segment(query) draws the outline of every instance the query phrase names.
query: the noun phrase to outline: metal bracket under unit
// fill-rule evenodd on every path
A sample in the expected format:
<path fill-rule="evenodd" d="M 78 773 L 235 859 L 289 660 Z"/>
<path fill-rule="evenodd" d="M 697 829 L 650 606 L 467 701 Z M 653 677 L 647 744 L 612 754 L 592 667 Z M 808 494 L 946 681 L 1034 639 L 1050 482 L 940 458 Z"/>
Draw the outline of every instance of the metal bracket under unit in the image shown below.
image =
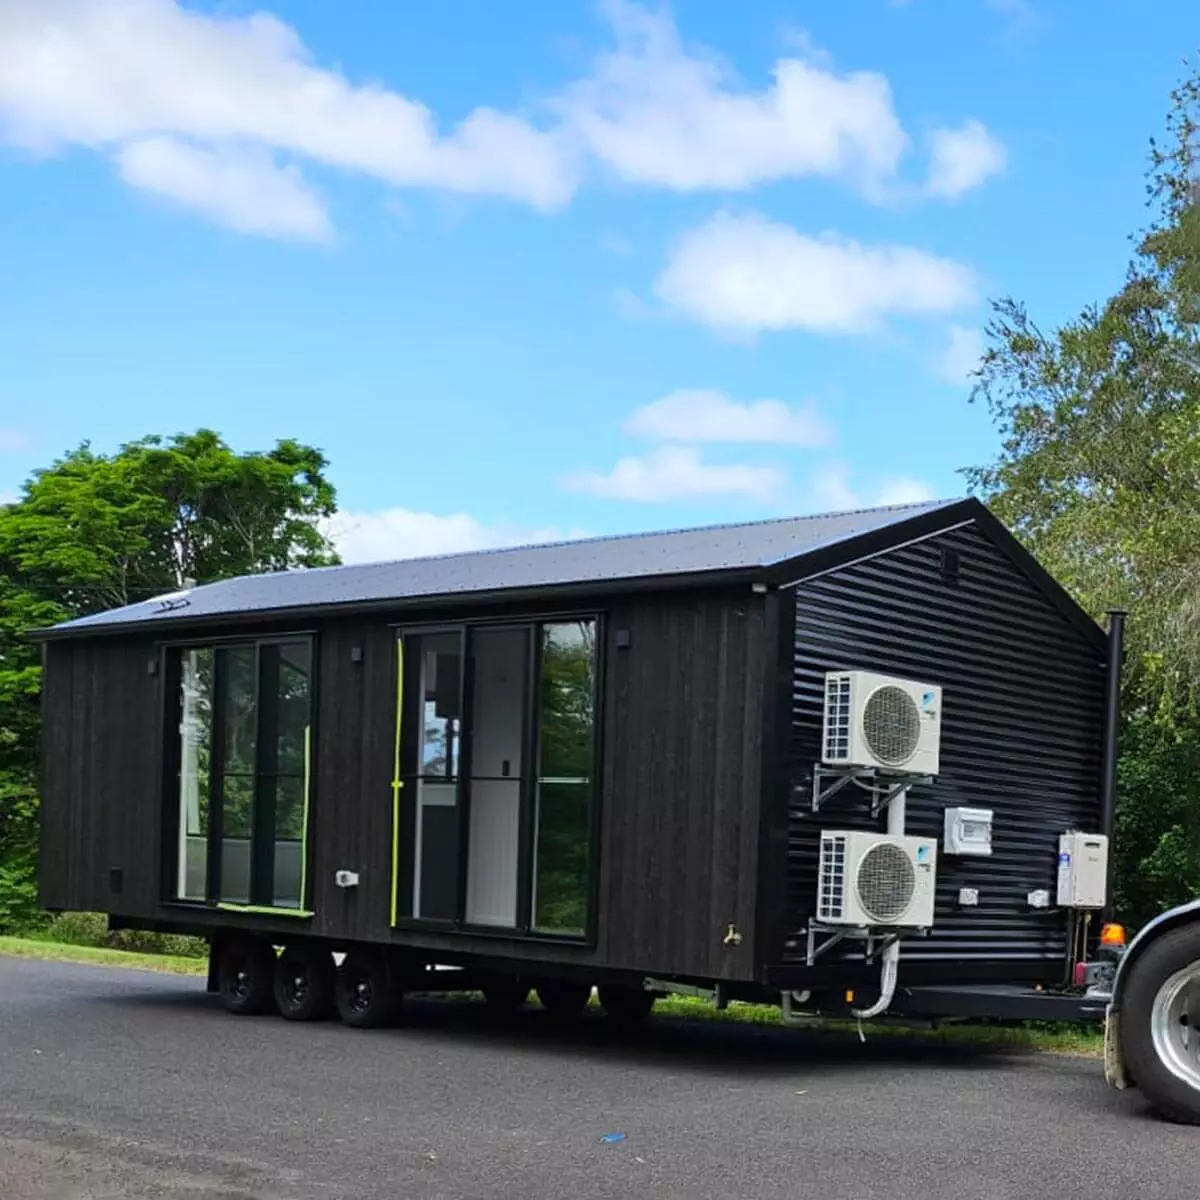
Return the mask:
<path fill-rule="evenodd" d="M 905 935 L 925 935 L 926 930 L 905 930 L 903 934 L 899 932 L 884 932 L 865 926 L 842 927 L 825 925 L 811 920 L 806 931 L 806 965 L 812 967 L 825 952 L 847 939 L 855 939 L 865 942 L 863 960 L 868 965 L 889 946 L 896 943 Z M 817 940 L 824 935 L 823 940 Z"/>
<path fill-rule="evenodd" d="M 923 776 L 883 774 L 876 767 L 832 767 L 817 763 L 813 770 L 811 805 L 812 812 L 819 812 L 826 803 L 852 783 L 871 795 L 871 816 L 876 817 L 903 793 L 913 786 L 932 783 L 932 776 Z"/>

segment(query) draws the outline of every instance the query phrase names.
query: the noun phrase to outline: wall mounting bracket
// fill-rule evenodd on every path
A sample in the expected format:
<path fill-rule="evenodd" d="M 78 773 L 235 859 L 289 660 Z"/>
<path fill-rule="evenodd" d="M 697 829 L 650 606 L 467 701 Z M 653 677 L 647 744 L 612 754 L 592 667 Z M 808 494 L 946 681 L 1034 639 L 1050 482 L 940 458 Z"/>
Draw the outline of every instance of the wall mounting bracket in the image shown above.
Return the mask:
<path fill-rule="evenodd" d="M 852 783 L 870 794 L 871 800 L 871 816 L 876 817 L 901 795 L 914 786 L 932 783 L 932 777 L 883 772 L 873 767 L 835 767 L 817 763 L 813 769 L 811 800 L 811 811 L 815 813 Z"/>
<path fill-rule="evenodd" d="M 863 961 L 868 964 L 875 960 L 883 951 L 906 936 L 923 936 L 929 932 L 925 929 L 906 929 L 902 931 L 882 931 L 876 928 L 864 926 L 853 926 L 847 927 L 826 925 L 816 921 L 810 921 L 806 930 L 806 965 L 810 967 L 816 964 L 817 960 L 829 950 L 848 939 L 854 939 L 863 942 Z"/>

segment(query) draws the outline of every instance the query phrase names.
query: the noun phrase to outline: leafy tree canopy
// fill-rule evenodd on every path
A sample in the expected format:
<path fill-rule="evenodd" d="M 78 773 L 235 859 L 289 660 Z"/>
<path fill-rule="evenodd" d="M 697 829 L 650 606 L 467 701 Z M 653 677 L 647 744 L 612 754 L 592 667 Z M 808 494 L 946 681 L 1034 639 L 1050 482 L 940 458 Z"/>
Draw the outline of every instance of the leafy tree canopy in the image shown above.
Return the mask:
<path fill-rule="evenodd" d="M 320 524 L 335 511 L 336 492 L 325 476 L 327 461 L 317 449 L 286 439 L 267 452 L 235 452 L 214 432 L 203 429 L 191 434 L 146 437 L 105 456 L 85 444 L 30 478 L 16 502 L 0 508 L 0 928 L 17 924 L 32 915 L 39 724 L 40 657 L 25 633 L 73 616 L 131 603 L 184 586 L 247 573 L 329 565 L 338 560 Z"/>
<path fill-rule="evenodd" d="M 1118 904 L 1128 919 L 1141 922 L 1157 910 L 1200 893 L 1200 720 L 1196 705 L 1200 667 L 1200 186 L 1197 181 L 1197 135 L 1200 128 L 1200 75 L 1192 75 L 1172 94 L 1165 141 L 1152 144 L 1147 191 L 1152 216 L 1137 238 L 1124 282 L 1115 295 L 1055 329 L 1044 330 L 1017 299 L 997 301 L 973 398 L 986 402 L 1002 436 L 1000 453 L 993 462 L 967 472 L 973 486 L 1057 577 L 1098 617 L 1110 606 L 1131 609 L 1116 846 Z"/>

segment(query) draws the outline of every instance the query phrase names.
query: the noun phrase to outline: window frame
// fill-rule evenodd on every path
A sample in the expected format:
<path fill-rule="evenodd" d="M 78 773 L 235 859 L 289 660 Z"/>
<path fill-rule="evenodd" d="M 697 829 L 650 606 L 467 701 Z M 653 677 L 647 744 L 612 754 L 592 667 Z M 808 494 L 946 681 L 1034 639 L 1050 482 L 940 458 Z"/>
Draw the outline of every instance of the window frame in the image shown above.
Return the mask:
<path fill-rule="evenodd" d="M 170 638 L 157 641 L 158 673 L 163 682 L 162 699 L 164 751 L 161 788 L 163 806 L 159 846 L 161 903 L 175 907 L 312 920 L 312 811 L 317 770 L 317 723 L 319 708 L 319 637 L 312 628 L 292 631 Z M 183 655 L 186 650 L 212 650 L 214 666 L 212 720 L 214 748 L 218 743 L 222 707 L 216 672 L 217 651 L 247 645 L 255 650 L 255 720 L 256 738 L 251 819 L 251 861 L 248 903 L 236 903 L 220 899 L 223 804 L 214 803 L 217 790 L 211 780 L 223 774 L 210 773 L 205 898 L 200 900 L 177 896 L 180 807 L 179 782 L 182 760 L 181 738 Z M 267 779 L 274 784 L 282 775 L 278 770 L 265 777 L 259 770 L 259 742 L 264 724 L 260 697 L 262 678 L 261 647 L 306 644 L 309 652 L 309 707 L 304 750 L 304 814 L 301 832 L 300 894 L 298 906 L 254 904 L 254 872 L 261 856 L 254 848 L 262 821 L 259 797 Z"/>
<path fill-rule="evenodd" d="M 397 647 L 406 639 L 447 632 L 460 633 L 464 649 L 461 693 L 463 721 L 459 787 L 460 856 L 456 914 L 452 920 L 416 918 L 398 911 L 389 914 L 391 930 L 434 931 L 441 930 L 496 940 L 546 943 L 594 947 L 598 938 L 606 710 L 607 614 L 597 608 L 559 612 L 521 613 L 455 620 L 398 622 L 389 626 Z M 594 627 L 593 770 L 589 802 L 587 872 L 585 884 L 586 919 L 582 933 L 537 929 L 534 924 L 534 873 L 537 831 L 538 746 L 541 735 L 538 719 L 538 701 L 542 664 L 542 630 L 544 626 L 592 621 Z M 529 629 L 529 675 L 524 700 L 526 719 L 523 750 L 531 767 L 522 780 L 518 856 L 517 922 L 513 927 L 473 924 L 465 920 L 471 793 L 471 745 L 473 730 L 468 725 L 473 689 L 471 662 L 472 635 L 476 629 L 521 628 Z M 414 847 L 411 805 L 402 801 L 392 811 L 393 865 L 393 892 L 401 896 L 412 889 Z M 410 729 L 411 702 L 409 652 L 403 653 L 404 677 L 400 678 L 401 653 L 394 648 L 391 656 L 392 694 L 401 697 L 403 729 Z M 411 743 L 403 736 L 399 762 L 412 761 Z M 403 797 L 413 778 L 401 766 L 399 795 Z"/>

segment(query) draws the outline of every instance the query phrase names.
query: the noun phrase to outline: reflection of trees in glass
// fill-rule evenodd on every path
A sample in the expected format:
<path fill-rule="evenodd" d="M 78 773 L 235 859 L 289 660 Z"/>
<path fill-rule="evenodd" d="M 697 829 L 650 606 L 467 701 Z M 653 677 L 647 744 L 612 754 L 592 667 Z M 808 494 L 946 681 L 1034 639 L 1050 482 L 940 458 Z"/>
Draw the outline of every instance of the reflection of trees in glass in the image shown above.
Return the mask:
<path fill-rule="evenodd" d="M 221 691 L 222 757 L 221 765 L 222 831 L 223 838 L 244 838 L 250 836 L 257 744 L 257 659 L 255 646 L 224 647 L 217 651 L 219 668 L 217 674 Z"/>
<path fill-rule="evenodd" d="M 462 668 L 462 642 L 458 633 L 428 635 L 422 639 L 422 710 L 423 733 L 421 750 L 420 773 L 427 778 L 452 779 L 457 778 L 460 734 L 460 679 Z"/>
<path fill-rule="evenodd" d="M 280 658 L 279 667 L 277 729 L 277 770 L 279 774 L 275 798 L 275 835 L 277 839 L 299 840 L 303 837 L 305 749 L 306 733 L 310 719 L 310 703 L 311 647 L 307 642 L 278 646 Z"/>
<path fill-rule="evenodd" d="M 595 747 L 595 622 L 582 621 L 543 626 L 538 701 L 538 817 L 536 858 L 535 927 L 548 931 L 582 934 L 586 927 L 591 805 Z"/>
<path fill-rule="evenodd" d="M 269 643 L 192 649 L 182 653 L 180 810 L 181 828 L 193 837 L 208 834 L 210 795 L 220 802 L 222 837 L 227 843 L 252 839 L 256 806 L 260 801 L 272 805 L 275 843 L 303 839 L 307 731 L 311 718 L 311 645 L 307 642 Z M 258 746 L 260 702 L 274 706 L 267 727 L 274 726 L 274 745 Z M 220 772 L 213 777 L 213 736 L 220 737 Z M 213 731 L 214 708 L 220 708 L 221 729 Z M 220 706 L 214 706 L 214 689 L 220 687 Z M 286 897 L 286 903 L 300 903 L 296 897 Z M 186 882 L 181 878 L 180 895 L 186 891 Z M 271 690 L 260 697 L 260 686 Z"/>
<path fill-rule="evenodd" d="M 195 836 L 207 833 L 209 825 L 209 787 L 212 745 L 212 683 L 213 655 L 210 649 L 186 651 L 183 657 L 181 710 L 180 817 L 181 828 L 188 835 Z"/>

